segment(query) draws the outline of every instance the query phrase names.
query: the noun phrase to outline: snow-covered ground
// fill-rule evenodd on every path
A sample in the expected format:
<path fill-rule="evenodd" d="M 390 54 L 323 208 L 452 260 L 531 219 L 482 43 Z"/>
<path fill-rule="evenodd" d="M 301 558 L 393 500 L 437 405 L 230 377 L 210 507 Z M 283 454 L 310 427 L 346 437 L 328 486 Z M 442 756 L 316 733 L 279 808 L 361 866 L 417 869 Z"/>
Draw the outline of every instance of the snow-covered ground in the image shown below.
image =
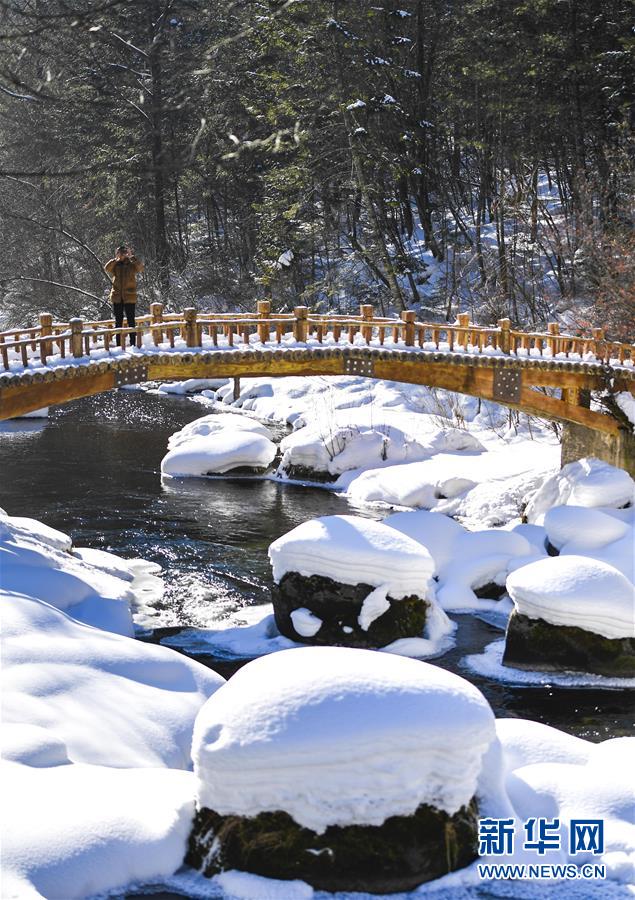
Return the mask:
<path fill-rule="evenodd" d="M 420 386 L 342 375 L 334 378 L 304 377 L 241 379 L 240 397 L 233 399 L 233 383 L 204 389 L 193 398 L 216 412 L 233 412 L 226 420 L 226 441 L 237 441 L 235 421 L 235 409 L 249 420 L 289 426 L 294 430 L 280 443 L 281 459 L 275 477 L 324 484 L 346 495 L 355 504 L 434 509 L 456 517 L 471 528 L 484 528 L 503 524 L 520 515 L 526 502 L 539 486 L 559 469 L 559 444 L 553 431 L 542 423 L 522 417 L 517 421 L 499 405 Z M 200 435 L 189 426 L 173 438 L 164 466 L 171 467 L 174 451 L 202 457 L 196 475 L 204 466 L 205 445 L 199 443 Z M 201 391 L 198 382 L 183 382 L 181 392 Z M 209 445 L 212 454 L 221 446 L 217 437 Z M 214 416 L 201 419 L 201 428 Z M 236 466 L 244 465 L 236 454 Z"/>
<path fill-rule="evenodd" d="M 300 881 L 282 884 L 243 873 L 227 872 L 210 880 L 181 867 L 203 769 L 208 803 L 222 804 L 222 796 L 243 797 L 245 809 L 298 802 L 297 816 L 310 808 L 314 827 L 325 823 L 353 792 L 363 806 L 367 801 L 362 779 L 394 773 L 395 791 L 376 792 L 386 808 L 371 804 L 369 815 L 379 820 L 397 806 L 410 808 L 430 792 L 448 807 L 475 790 L 484 816 L 512 817 L 520 837 L 525 819 L 560 817 L 562 845 L 547 861 L 605 864 L 608 882 L 593 882 L 593 893 L 613 899 L 635 879 L 635 836 L 631 772 L 634 739 L 619 738 L 594 745 L 531 721 L 499 719 L 495 724 L 485 701 L 473 686 L 431 665 L 370 652 L 308 648 L 276 654 L 243 670 L 228 683 L 204 667 L 162 647 L 132 640 L 123 610 L 135 602 L 133 570 L 142 571 L 145 564 L 71 546 L 67 536 L 38 522 L 1 516 L 3 586 L 3 900 L 92 898 L 143 884 L 179 891 L 192 898 L 325 897 Z M 571 818 L 603 818 L 606 847 L 601 855 L 569 854 L 567 832 Z M 408 895 L 413 898 L 438 890 L 437 897 L 480 896 L 476 864 Z M 424 535 L 439 514 L 423 511 L 394 518 L 408 526 L 404 533 Z M 333 789 L 307 799 L 320 778 L 309 779 L 310 767 L 329 758 Z M 374 729 L 367 764 L 359 766 L 346 741 L 358 740 L 361 726 Z M 404 766 L 408 753 L 425 756 L 437 775 L 416 780 L 418 769 Z M 544 897 L 544 883 L 524 883 L 514 896 Z M 190 736 L 195 729 L 196 758 L 203 767 L 196 777 L 190 770 Z M 349 681 L 341 677 L 339 662 L 322 666 L 319 654 L 339 653 Z M 350 681 L 350 698 L 334 710 L 327 704 Z M 544 531 L 541 526 L 525 526 L 524 540 L 535 544 Z M 536 856 L 519 849 L 504 861 L 536 862 Z M 433 752 L 432 735 L 457 749 L 451 753 Z M 465 541 L 465 529 L 443 524 L 450 539 Z M 284 776 L 284 760 L 306 773 L 294 780 Z M 440 567 L 445 563 L 441 541 L 428 558 Z M 560 897 L 585 897 L 566 882 L 559 889 Z M 317 709 L 327 713 L 329 727 L 315 731 Z M 254 752 L 261 768 L 243 765 L 254 740 Z M 364 656 L 363 673 L 349 662 L 348 653 Z M 381 705 L 381 715 L 359 716 L 368 705 Z M 231 726 L 233 738 L 225 748 L 221 730 Z M 420 742 L 419 727 L 428 735 L 430 743 Z"/>
<path fill-rule="evenodd" d="M 166 648 L 136 641 L 131 637 L 136 575 L 153 568 L 141 561 L 125 561 L 99 550 L 73 549 L 69 537 L 37 521 L 0 514 L 0 569 L 2 616 L 2 812 L 3 900 L 44 897 L 54 900 L 75 900 L 141 880 L 170 876 L 183 858 L 194 803 L 194 778 L 191 772 L 190 743 L 195 716 L 205 701 L 224 681 L 210 670 Z"/>

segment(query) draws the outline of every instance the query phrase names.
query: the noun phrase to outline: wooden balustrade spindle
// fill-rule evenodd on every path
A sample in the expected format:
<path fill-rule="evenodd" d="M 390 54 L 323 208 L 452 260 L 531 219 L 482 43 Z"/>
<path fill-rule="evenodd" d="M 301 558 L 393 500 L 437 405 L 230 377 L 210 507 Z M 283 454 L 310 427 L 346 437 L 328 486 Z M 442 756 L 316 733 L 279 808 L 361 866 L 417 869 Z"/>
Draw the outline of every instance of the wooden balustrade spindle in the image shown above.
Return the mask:
<path fill-rule="evenodd" d="M 334 340 L 337 344 L 339 342 L 341 335 L 341 325 L 337 322 L 333 324 L 333 334 Z"/>
<path fill-rule="evenodd" d="M 282 342 L 283 330 L 283 323 L 279 321 L 275 323 L 276 343 L 279 344 Z"/>

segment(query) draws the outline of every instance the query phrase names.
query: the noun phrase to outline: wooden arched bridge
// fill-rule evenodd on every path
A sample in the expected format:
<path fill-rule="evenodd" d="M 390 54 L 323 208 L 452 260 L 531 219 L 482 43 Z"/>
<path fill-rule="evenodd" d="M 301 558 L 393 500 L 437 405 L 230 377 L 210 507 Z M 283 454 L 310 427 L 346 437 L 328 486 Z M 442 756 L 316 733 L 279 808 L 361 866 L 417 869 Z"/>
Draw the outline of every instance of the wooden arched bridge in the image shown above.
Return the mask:
<path fill-rule="evenodd" d="M 201 314 L 191 307 L 180 313 L 166 313 L 160 303 L 152 303 L 151 314 L 139 318 L 135 329 L 115 327 L 113 321 L 88 322 L 78 318 L 66 323 L 53 322 L 50 314 L 40 314 L 38 326 L 0 332 L 0 419 L 19 416 L 33 410 L 135 383 L 203 378 L 302 375 L 332 376 L 349 374 L 426 385 L 484 398 L 533 415 L 558 420 L 594 433 L 605 444 L 618 441 L 628 430 L 620 416 L 589 408 L 590 392 L 635 393 L 635 345 L 608 341 L 601 328 L 581 337 L 560 333 L 557 324 L 551 324 L 545 334 L 512 330 L 509 319 L 501 319 L 496 327 L 476 326 L 463 314 L 454 325 L 417 322 L 414 311 L 403 312 L 400 319 L 377 318 L 371 305 L 363 305 L 358 316 L 313 315 L 306 307 L 296 307 L 292 314 L 272 314 L 269 301 L 259 301 L 256 314 Z M 135 345 L 122 349 L 117 343 L 129 344 L 131 337 Z"/>

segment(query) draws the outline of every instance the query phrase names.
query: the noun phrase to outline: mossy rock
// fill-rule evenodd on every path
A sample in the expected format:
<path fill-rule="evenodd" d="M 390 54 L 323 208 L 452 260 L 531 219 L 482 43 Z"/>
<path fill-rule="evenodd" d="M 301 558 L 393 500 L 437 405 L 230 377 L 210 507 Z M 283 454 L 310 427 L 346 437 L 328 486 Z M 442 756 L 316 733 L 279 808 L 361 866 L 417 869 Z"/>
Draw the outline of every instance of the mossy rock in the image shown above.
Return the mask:
<path fill-rule="evenodd" d="M 493 581 L 485 584 L 477 588 L 473 588 L 473 592 L 477 598 L 499 600 L 506 594 L 506 588 L 505 584 L 500 585 Z"/>
<path fill-rule="evenodd" d="M 293 640 L 310 644 L 364 648 L 382 647 L 400 638 L 421 636 L 425 625 L 428 603 L 416 595 L 397 600 L 388 597 L 390 608 L 371 623 L 367 631 L 361 628 L 358 619 L 364 600 L 375 589 L 369 584 L 346 585 L 324 576 L 303 576 L 296 572 L 289 572 L 273 587 L 272 596 L 276 623 L 280 633 Z M 291 617 L 293 611 L 302 607 L 306 608 L 323 621 L 319 630 L 313 637 L 304 637 L 295 630 Z"/>
<path fill-rule="evenodd" d="M 557 626 L 540 619 L 533 619 L 513 611 L 507 629 L 503 665 L 523 669 L 551 671 L 578 671 L 612 677 L 635 677 L 635 640 L 629 638 L 611 639 L 574 626 Z"/>
<path fill-rule="evenodd" d="M 322 835 L 301 826 L 283 811 L 261 813 L 253 817 L 223 816 L 205 807 L 196 813 L 185 862 L 210 877 L 224 870 L 237 869 L 276 879 L 302 879 L 319 890 L 388 893 L 410 890 L 423 883 L 470 864 L 477 857 L 478 813 L 476 801 L 472 801 L 452 816 L 424 804 L 420 805 L 413 815 L 389 817 L 381 826 L 354 825 L 342 827 L 330 825 Z"/>
<path fill-rule="evenodd" d="M 281 468 L 281 471 L 291 480 L 314 482 L 315 483 L 333 483 L 338 479 L 339 475 L 330 473 L 326 471 L 315 470 L 307 466 L 291 464 Z"/>

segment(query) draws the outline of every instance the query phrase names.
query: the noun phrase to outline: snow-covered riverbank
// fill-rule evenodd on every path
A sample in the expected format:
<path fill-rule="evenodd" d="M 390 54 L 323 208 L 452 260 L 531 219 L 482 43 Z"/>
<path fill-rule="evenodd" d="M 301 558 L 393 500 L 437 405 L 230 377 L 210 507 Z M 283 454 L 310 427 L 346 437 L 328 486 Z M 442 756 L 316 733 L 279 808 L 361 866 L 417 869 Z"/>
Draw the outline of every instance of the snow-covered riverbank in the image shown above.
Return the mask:
<path fill-rule="evenodd" d="M 69 537 L 32 520 L 1 517 L 4 647 L 3 743 L 5 798 L 3 899 L 80 900 L 145 884 L 200 898 L 326 898 L 304 882 L 278 882 L 231 870 L 207 879 L 182 865 L 198 795 L 191 757 L 191 734 L 208 696 L 223 688 L 223 678 L 170 650 L 132 640 L 132 619 L 149 624 L 162 587 L 157 566 L 72 546 Z M 448 609 L 509 613 L 512 601 L 483 595 L 481 589 L 520 583 L 518 601 L 525 614 L 544 602 L 548 592 L 535 595 L 535 579 L 526 584 L 518 573 L 549 561 L 548 552 L 560 552 L 555 561 L 582 558 L 615 571 L 620 586 L 633 581 L 628 549 L 633 540 L 632 504 L 633 484 L 625 473 L 585 460 L 559 473 L 549 464 L 530 488 L 530 449 L 543 445 L 554 460 L 558 450 L 546 430 L 533 442 L 525 422 L 516 436 L 502 422 L 498 433 L 482 422 L 483 409 L 464 427 L 449 430 L 447 417 L 431 428 L 436 415 L 411 408 L 415 401 L 409 396 L 398 410 L 399 426 L 382 433 L 389 414 L 375 415 L 375 399 L 368 399 L 365 424 L 351 429 L 353 435 L 377 433 L 419 454 L 430 437 L 427 457 L 413 461 L 377 460 L 374 438 L 363 438 L 362 466 L 344 470 L 334 485 L 346 491 L 345 479 L 392 472 L 394 480 L 410 477 L 409 468 L 433 463 L 446 452 L 434 453 L 447 434 L 458 433 L 461 441 L 477 441 L 486 449 L 455 449 L 457 481 L 466 477 L 474 460 L 520 449 L 521 466 L 513 471 L 489 463 L 451 498 L 434 497 L 434 508 L 392 513 L 384 507 L 384 524 L 426 547 L 437 602 Z M 512 819 L 519 851 L 494 862 L 544 862 L 520 847 L 528 818 L 561 819 L 561 847 L 547 862 L 578 864 L 589 861 L 606 865 L 606 881 L 558 883 L 557 897 L 623 897 L 635 880 L 635 842 L 629 772 L 634 739 L 618 738 L 595 745 L 533 721 L 498 719 L 481 762 L 476 795 L 483 815 Z M 241 657 L 288 649 L 300 661 L 303 652 L 278 634 L 268 607 L 253 607 L 241 615 L 252 624 L 216 632 L 207 650 Z M 449 900 L 482 896 L 483 885 L 474 864 L 406 895 L 413 898 L 432 892 Z M 571 854 L 568 838 L 571 819 L 603 819 L 606 845 L 602 854 Z M 285 794 L 319 775 L 301 768 L 278 717 L 276 728 Z M 601 609 L 606 599 L 596 592 L 585 606 L 583 627 L 609 624 L 612 634 L 622 634 L 625 594 L 615 609 Z M 308 420 L 331 391 L 327 386 L 297 399 Z M 514 882 L 515 897 L 551 897 L 544 882 Z M 266 437 L 252 415 L 264 416 L 264 407 L 241 414 L 237 430 Z M 286 684 L 274 681 L 263 689 L 264 704 L 287 695 Z M 358 380 L 352 379 L 335 402 L 354 402 Z M 318 677 L 307 670 L 305 698 L 321 689 Z M 249 710 L 252 693 L 237 684 L 233 692 Z M 201 438 L 218 432 L 198 422 L 188 432 Z M 491 882 L 486 889 L 491 897 L 509 889 L 509 883 Z M 453 501 L 461 523 L 440 514 Z M 380 743 L 374 743 L 373 765 L 384 765 Z M 199 733 L 215 725 L 207 706 Z M 482 670 L 496 679 L 500 659 Z M 273 777 L 266 786 L 283 809 Z M 359 462 L 356 436 L 349 444 L 352 459 Z M 334 734 L 331 749 L 341 751 L 343 736 Z M 380 681 L 385 654 L 375 654 Z M 570 594 L 563 595 L 562 610 L 571 612 Z M 329 438 L 318 433 L 319 454 Z M 331 745 L 325 732 L 323 751 L 328 757 Z M 269 422 L 286 421 L 280 410 Z M 531 523 L 519 522 L 523 507 Z"/>

